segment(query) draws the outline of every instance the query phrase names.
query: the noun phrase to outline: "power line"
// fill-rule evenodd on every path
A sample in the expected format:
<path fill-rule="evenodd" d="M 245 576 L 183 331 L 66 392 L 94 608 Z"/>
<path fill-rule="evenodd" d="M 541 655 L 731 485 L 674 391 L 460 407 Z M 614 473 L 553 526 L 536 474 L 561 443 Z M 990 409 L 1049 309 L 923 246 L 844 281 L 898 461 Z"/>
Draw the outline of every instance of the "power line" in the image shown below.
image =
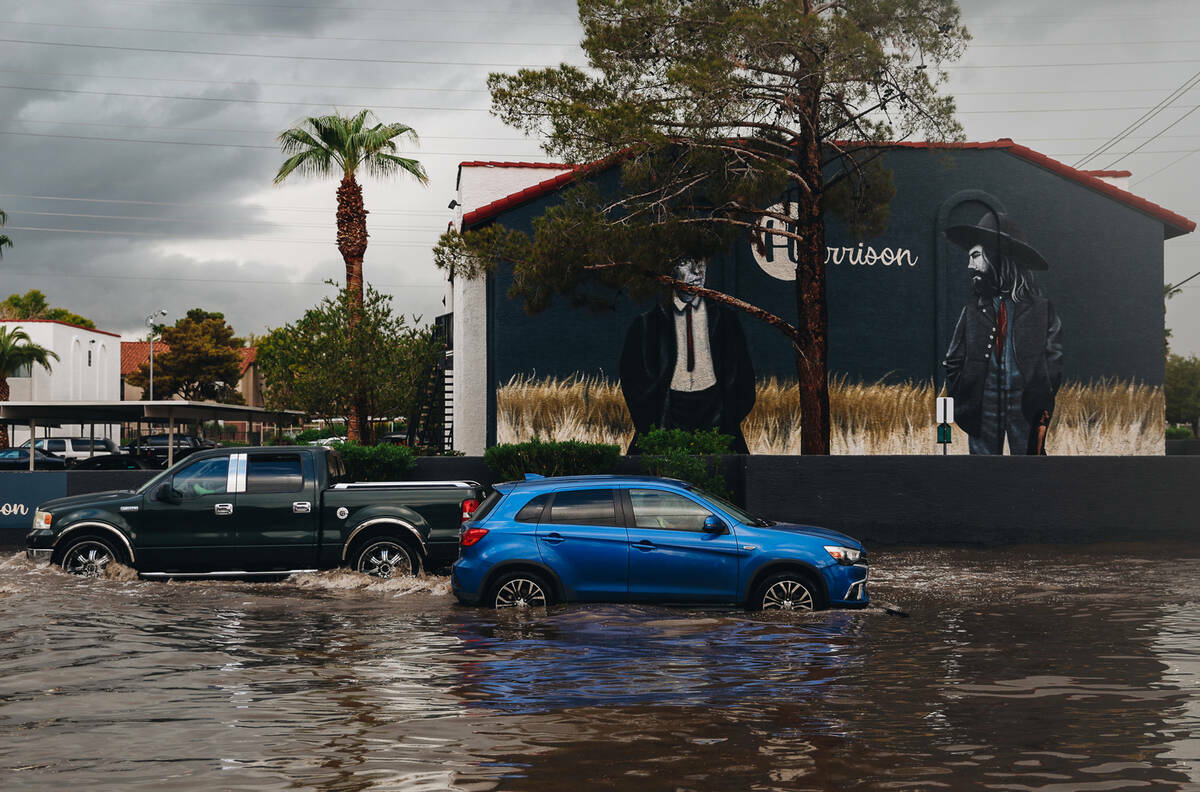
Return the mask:
<path fill-rule="evenodd" d="M 194 237 L 146 232 L 80 229 L 17 226 L 6 226 L 7 230 L 56 233 L 85 234 L 130 237 L 143 237 L 210 241 L 267 243 L 272 244 L 291 244 L 324 245 L 329 243 L 329 239 L 321 240 L 285 238 L 271 239 L 263 239 L 244 237 Z M 430 243 L 373 241 L 369 245 L 396 247 L 410 247 L 431 248 Z"/>
<path fill-rule="evenodd" d="M 1200 148 L 1196 148 L 1186 153 L 1157 170 L 1152 173 L 1133 182 L 1136 185 L 1143 183 L 1165 171 L 1172 168 L 1179 163 L 1198 152 L 1200 152 Z"/>
<path fill-rule="evenodd" d="M 297 56 L 272 54 L 198 50 L 186 50 L 73 43 L 0 38 L 0 43 L 12 43 L 59 47 L 80 48 L 164 54 L 182 54 L 227 57 L 254 58 L 278 60 L 287 60 L 420 65 L 520 68 L 548 68 L 545 64 L 485 62 L 439 61 L 404 59 L 354 58 L 311 55 Z"/>
<path fill-rule="evenodd" d="M 45 277 L 74 279 L 78 278 L 123 280 L 213 283 L 244 285 L 283 285 L 328 286 L 325 281 L 299 281 L 252 279 L 233 279 L 193 278 L 174 276 L 105 275 L 89 273 L 61 273 L 35 272 L 5 269 L 8 274 L 21 275 L 37 278 Z M 401 289 L 443 289 L 445 284 L 391 284 L 377 283 L 369 281 L 371 285 L 382 288 Z"/>
<path fill-rule="evenodd" d="M 190 35 L 247 37 L 307 41 L 367 42 L 374 43 L 444 45 L 550 47 L 575 47 L 574 43 L 566 44 L 562 42 L 519 42 L 464 40 L 445 40 L 421 38 L 406 39 L 386 38 L 299 35 L 262 33 L 251 33 L 236 31 L 213 31 L 70 24 L 8 20 L 0 20 L 0 25 L 14 25 L 91 30 Z M 1199 43 L 1199 41 L 1173 43 Z M 1150 43 L 1171 43 L 1173 42 L 1146 42 Z"/>
<path fill-rule="evenodd" d="M 438 10 L 408 6 L 398 7 L 351 6 L 301 5 L 286 3 L 209 2 L 199 2 L 195 0 L 109 0 L 110 3 L 118 4 L 160 7 L 178 5 L 215 8 L 233 7 L 240 10 L 255 9 L 281 9 L 295 11 L 335 12 L 342 15 L 347 11 L 366 11 L 396 14 L 428 13 L 436 15 L 461 17 L 466 16 L 477 16 L 493 18 L 501 15 L 458 9 Z M 501 14 L 507 17 L 518 16 L 575 17 L 575 15 L 562 12 L 507 11 Z"/>
<path fill-rule="evenodd" d="M 151 77 L 143 76 L 103 74 L 96 73 L 55 72 L 0 68 L 0 73 L 28 74 L 41 76 L 116 79 L 125 80 L 184 83 L 213 84 L 228 87 L 234 85 L 306 88 L 324 88 L 338 90 L 365 90 L 489 94 L 487 89 L 454 88 L 440 87 L 432 88 L 371 85 L 354 85 L 315 83 L 290 83 L 268 82 L 255 80 L 239 82 L 228 80 L 218 80 L 193 78 L 189 79 L 155 76 Z"/>
<path fill-rule="evenodd" d="M 956 113 L 961 115 L 968 114 L 1020 114 L 1074 112 L 1112 112 L 1117 111 L 1154 109 L 1157 105 L 1153 107 L 1138 106 L 1099 107 L 1081 108 L 1062 108 L 1024 109 L 1014 108 L 991 110 L 957 110 Z M 1194 105 L 1189 108 L 1195 110 L 1199 105 Z"/>
<path fill-rule="evenodd" d="M 248 208 L 241 205 L 216 202 L 176 202 L 89 198 L 65 196 L 51 196 L 27 194 L 0 193 L 0 197 L 74 202 L 127 204 L 195 208 L 201 207 L 220 208 Z M 433 214 L 445 216 L 445 210 L 370 210 L 371 215 L 411 214 Z M 320 212 L 325 213 L 335 211 L 335 207 L 271 207 L 260 207 L 272 211 Z"/>
<path fill-rule="evenodd" d="M 115 138 L 105 137 L 64 135 L 47 133 L 38 133 L 1 130 L 0 135 L 7 135 L 104 142 L 145 143 L 167 145 L 213 147 L 279 151 L 278 147 L 265 145 L 187 141 Z M 476 151 L 462 152 L 442 152 L 422 151 L 413 153 L 422 157 L 435 156 L 465 156 L 474 158 L 489 157 L 543 157 L 543 153 L 529 154 L 508 153 L 504 154 L 482 154 Z"/>
<path fill-rule="evenodd" d="M 1200 79 L 1200 72 L 1197 72 L 1152 108 L 1096 149 L 1074 164 L 1077 168 L 1085 164 L 1106 151 L 1119 142 L 1127 135 L 1138 129 L 1156 116 L 1194 87 Z"/>
<path fill-rule="evenodd" d="M 1107 166 L 1106 169 L 1111 169 L 1117 164 L 1129 156 L 1140 151 L 1144 147 L 1156 139 L 1159 135 L 1155 135 L 1150 137 L 1133 150 L 1122 155 Z M 1197 105 L 1162 130 L 1160 134 L 1169 130 L 1195 113 L 1197 109 L 1200 109 L 1200 105 Z"/>
<path fill-rule="evenodd" d="M 285 101 L 222 97 L 207 97 L 151 94 L 73 89 L 20 86 L 0 84 L 0 89 L 40 92 L 136 98 L 143 98 L 231 103 L 278 105 L 293 107 L 332 107 L 335 102 L 319 102 Z M 420 111 L 455 112 L 489 112 L 488 108 L 475 108 L 432 106 L 405 106 L 375 105 L 378 109 Z"/>
<path fill-rule="evenodd" d="M 945 71 L 966 70 L 999 69 L 1053 68 L 1066 67 L 1084 67 L 1115 66 L 1122 67 L 1134 65 L 1156 65 L 1194 63 L 1200 63 L 1200 59 L 1171 59 L 1167 60 L 1104 61 L 1098 62 L 1079 62 L 1028 64 L 1002 64 L 942 66 L 938 67 Z"/>
<path fill-rule="evenodd" d="M 307 223 L 287 223 L 265 222 L 256 223 L 238 222 L 229 222 L 222 220 L 210 220 L 195 218 L 171 218 L 116 215 L 102 215 L 82 213 L 48 212 L 23 209 L 9 209 L 8 214 L 13 217 L 19 218 L 23 215 L 78 218 L 166 223 L 218 223 L 223 226 L 270 228 L 319 228 L 332 229 L 331 224 Z M 375 231 L 444 231 L 444 225 L 418 226 L 391 226 L 373 225 L 370 230 Z"/>

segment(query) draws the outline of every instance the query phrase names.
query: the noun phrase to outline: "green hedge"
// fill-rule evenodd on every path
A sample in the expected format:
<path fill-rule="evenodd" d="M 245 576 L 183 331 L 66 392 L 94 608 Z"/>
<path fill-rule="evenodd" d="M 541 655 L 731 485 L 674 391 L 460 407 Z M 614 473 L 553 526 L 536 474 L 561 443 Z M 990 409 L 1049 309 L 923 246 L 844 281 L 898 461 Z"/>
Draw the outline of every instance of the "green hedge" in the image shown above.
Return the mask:
<path fill-rule="evenodd" d="M 402 480 L 415 466 L 415 454 L 412 449 L 404 446 L 387 445 L 365 446 L 349 443 L 334 445 L 341 454 L 347 471 L 347 479 L 353 482 Z"/>
<path fill-rule="evenodd" d="M 544 442 L 535 438 L 529 442 L 498 445 L 485 450 L 484 459 L 488 467 L 499 480 L 520 480 L 526 472 L 547 476 L 574 475 L 614 473 L 620 456 L 620 448 L 616 445 L 575 441 L 553 442 Z"/>
<path fill-rule="evenodd" d="M 1170 426 L 1166 428 L 1166 439 L 1171 440 L 1190 440 L 1195 438 L 1191 428 L 1182 426 L 1178 427 Z"/>
<path fill-rule="evenodd" d="M 734 437 L 720 433 L 716 429 L 692 431 L 676 429 L 653 429 L 639 439 L 643 467 L 648 474 L 687 481 L 720 496 L 728 497 L 729 493 L 723 476 L 716 466 L 720 462 L 713 457 L 732 453 Z"/>

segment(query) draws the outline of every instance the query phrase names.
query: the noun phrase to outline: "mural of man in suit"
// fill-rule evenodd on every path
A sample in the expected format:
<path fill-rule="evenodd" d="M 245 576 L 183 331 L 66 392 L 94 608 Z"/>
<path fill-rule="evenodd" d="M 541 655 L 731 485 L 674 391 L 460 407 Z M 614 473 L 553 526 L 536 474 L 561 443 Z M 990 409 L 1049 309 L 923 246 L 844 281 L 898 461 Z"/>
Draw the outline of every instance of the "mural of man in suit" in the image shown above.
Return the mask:
<path fill-rule="evenodd" d="M 988 212 L 977 224 L 952 226 L 945 231 L 948 240 L 967 251 L 974 298 L 962 309 L 945 361 L 948 395 L 955 399 L 955 420 L 968 435 L 970 454 L 1002 454 L 1006 438 L 1010 454 L 1045 454 L 1045 433 L 1051 419 L 1062 375 L 1061 323 L 1051 302 L 1039 294 L 1030 270 L 1048 270 L 1048 263 L 1025 239 L 1022 231 L 1002 212 Z"/>
<path fill-rule="evenodd" d="M 734 453 L 749 453 L 740 425 L 755 403 L 755 375 L 743 331 L 734 311 L 720 304 L 688 292 L 676 291 L 671 299 L 636 317 L 627 332 L 620 362 L 621 387 L 636 430 L 628 453 L 638 453 L 639 438 L 653 427 L 693 430 L 714 428 L 734 437 Z M 707 271 L 707 260 L 681 260 L 675 267 L 675 277 L 689 285 L 705 286 Z"/>

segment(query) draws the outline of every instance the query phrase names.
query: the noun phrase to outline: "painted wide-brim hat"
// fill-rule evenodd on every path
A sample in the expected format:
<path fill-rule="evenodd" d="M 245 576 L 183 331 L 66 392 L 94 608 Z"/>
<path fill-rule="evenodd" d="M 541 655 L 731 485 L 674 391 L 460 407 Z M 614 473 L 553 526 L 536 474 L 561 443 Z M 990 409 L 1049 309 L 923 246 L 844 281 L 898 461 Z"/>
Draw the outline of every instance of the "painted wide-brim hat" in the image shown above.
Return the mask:
<path fill-rule="evenodd" d="M 976 225 L 959 225 L 946 228 L 945 235 L 952 243 L 967 250 L 976 245 L 982 245 L 989 250 L 998 250 L 1002 256 L 1006 255 L 1025 268 L 1032 270 L 1048 270 L 1048 262 L 1026 240 L 1023 232 L 1005 213 L 988 211 Z"/>

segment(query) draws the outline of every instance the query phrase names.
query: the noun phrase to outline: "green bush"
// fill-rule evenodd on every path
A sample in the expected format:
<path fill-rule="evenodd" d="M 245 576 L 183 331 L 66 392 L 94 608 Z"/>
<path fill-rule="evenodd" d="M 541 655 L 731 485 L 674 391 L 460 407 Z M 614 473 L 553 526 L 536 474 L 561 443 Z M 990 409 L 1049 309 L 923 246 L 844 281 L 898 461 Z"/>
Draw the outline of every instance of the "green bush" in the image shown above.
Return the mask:
<path fill-rule="evenodd" d="M 295 435 L 294 442 L 299 445 L 307 444 L 312 441 L 330 437 L 345 436 L 345 426 L 331 426 L 333 425 L 322 428 L 312 428 L 301 431 Z"/>
<path fill-rule="evenodd" d="M 528 473 L 550 476 L 614 473 L 620 456 L 620 448 L 616 445 L 575 441 L 547 442 L 536 439 L 523 443 L 498 445 L 487 449 L 484 454 L 485 463 L 499 480 L 518 480 Z"/>
<path fill-rule="evenodd" d="M 402 480 L 415 466 L 415 453 L 409 447 L 389 445 L 365 446 L 349 443 L 335 445 L 336 449 L 341 453 L 347 473 L 347 480 L 353 482 Z"/>
<path fill-rule="evenodd" d="M 734 437 L 720 433 L 715 429 L 691 431 L 676 429 L 653 429 L 638 440 L 642 453 L 642 464 L 648 474 L 687 481 L 720 496 L 729 497 L 727 486 L 723 476 L 716 465 L 720 462 L 712 457 L 732 453 Z"/>
<path fill-rule="evenodd" d="M 1166 439 L 1171 440 L 1190 440 L 1195 438 L 1191 428 L 1187 427 L 1178 427 L 1170 426 L 1166 428 Z"/>

